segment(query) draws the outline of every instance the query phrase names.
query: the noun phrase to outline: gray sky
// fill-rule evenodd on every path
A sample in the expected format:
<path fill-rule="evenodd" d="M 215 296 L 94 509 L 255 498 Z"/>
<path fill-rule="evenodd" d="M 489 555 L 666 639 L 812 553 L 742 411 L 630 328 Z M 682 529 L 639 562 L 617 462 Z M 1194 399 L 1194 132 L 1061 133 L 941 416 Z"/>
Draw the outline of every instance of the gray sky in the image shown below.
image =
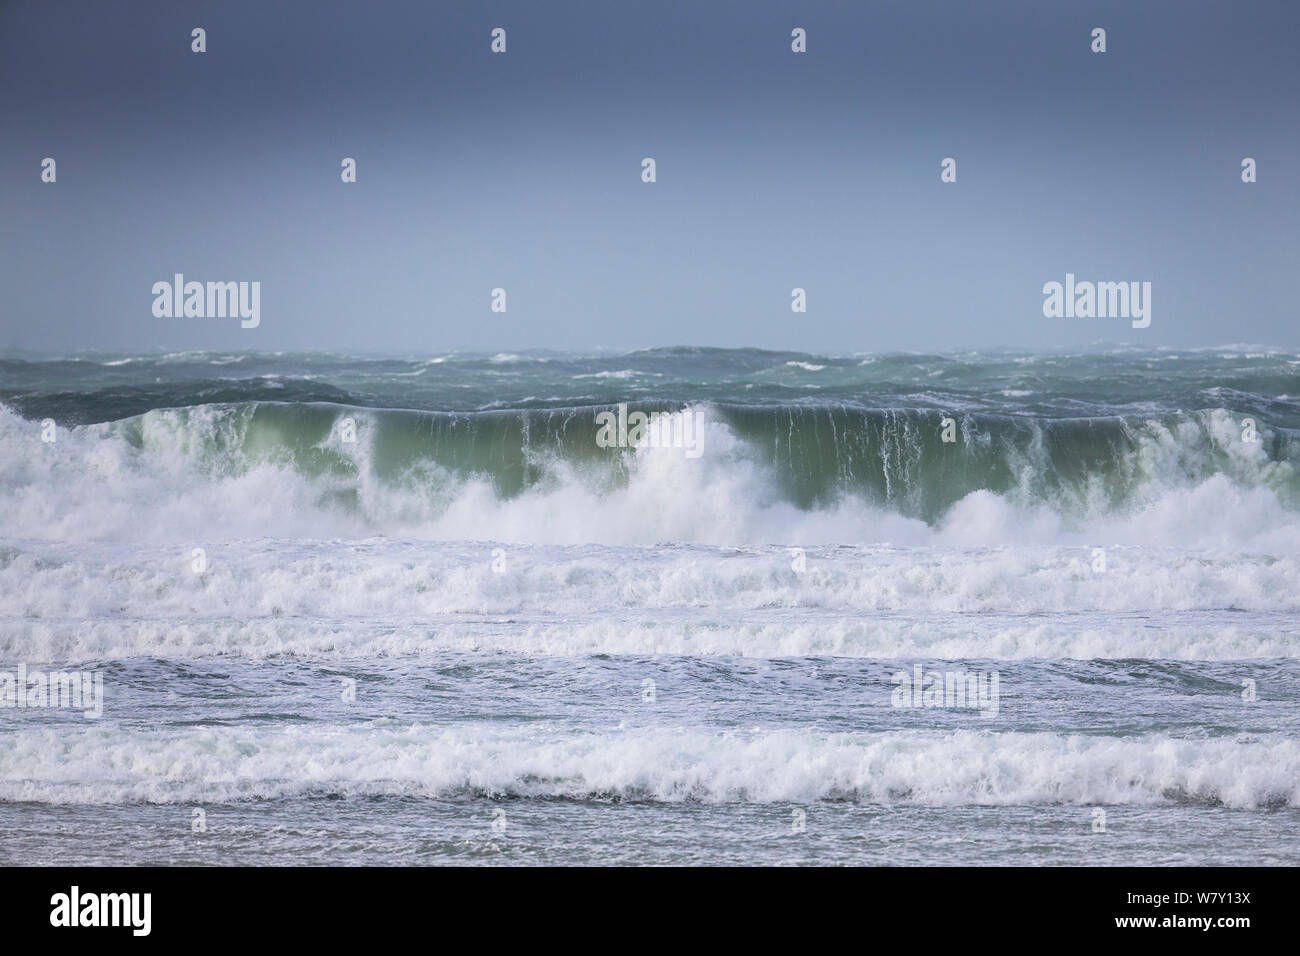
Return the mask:
<path fill-rule="evenodd" d="M 0 234 L 4 288 L 0 347 L 41 350 L 314 349 L 385 351 L 717 345 L 830 351 L 1067 346 L 1103 340 L 1175 347 L 1247 342 L 1300 346 L 1294 291 L 1300 260 L 1299 4 L 1291 2 L 794 2 L 295 2 L 47 2 L 7 0 L 0 2 Z M 1042 286 L 1070 272 L 1082 279 L 1152 282 L 1152 326 L 1136 331 L 1123 319 L 1045 319 Z M 261 281 L 261 327 L 243 331 L 236 319 L 156 319 L 151 286 L 179 272 L 196 281 Z M 358 183 L 340 182 L 342 157 L 358 160 Z M 807 289 L 808 313 L 791 314 L 790 290 Z M 489 311 L 492 288 L 507 288 L 508 312 Z M 490 53 L 490 30 L 507 29 L 507 53 Z M 808 53 L 791 53 L 790 30 L 806 28 Z M 957 159 L 957 183 L 939 182 L 942 158 Z M 1256 158 L 1259 182 L 1242 184 L 1240 161 Z M 207 53 L 190 52 L 190 30 L 207 29 Z M 40 182 L 40 161 L 56 158 L 58 182 Z M 1092 54 L 1090 31 L 1105 27 L 1108 52 Z M 643 156 L 656 158 L 658 182 L 641 182 Z"/>

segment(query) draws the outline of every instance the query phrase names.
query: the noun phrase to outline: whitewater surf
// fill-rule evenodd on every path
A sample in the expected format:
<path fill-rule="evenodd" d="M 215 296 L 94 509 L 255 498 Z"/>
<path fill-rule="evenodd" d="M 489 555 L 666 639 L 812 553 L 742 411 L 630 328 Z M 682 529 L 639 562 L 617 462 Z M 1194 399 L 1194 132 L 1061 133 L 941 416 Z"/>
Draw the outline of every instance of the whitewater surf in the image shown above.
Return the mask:
<path fill-rule="evenodd" d="M 1300 670 L 1295 623 L 1300 604 L 1300 355 L 1244 347 L 1198 351 L 847 355 L 704 349 L 387 356 L 221 353 L 4 356 L 0 374 L 0 671 L 90 673 L 103 689 L 102 714 L 0 706 L 0 825 L 22 842 L 111 820 L 95 860 L 187 859 L 186 834 L 157 831 L 153 809 L 194 807 L 257 840 L 233 843 L 216 862 L 437 860 L 596 861 L 577 833 L 600 831 L 600 861 L 944 862 L 946 849 L 918 838 L 937 823 L 985 862 L 1166 862 L 1170 834 L 1192 862 L 1297 862 L 1295 847 L 1270 837 L 1300 823 Z M 971 682 L 974 705 L 927 696 L 932 677 Z M 1109 840 L 1088 842 L 1101 810 Z M 787 841 L 793 818 L 814 838 Z"/>

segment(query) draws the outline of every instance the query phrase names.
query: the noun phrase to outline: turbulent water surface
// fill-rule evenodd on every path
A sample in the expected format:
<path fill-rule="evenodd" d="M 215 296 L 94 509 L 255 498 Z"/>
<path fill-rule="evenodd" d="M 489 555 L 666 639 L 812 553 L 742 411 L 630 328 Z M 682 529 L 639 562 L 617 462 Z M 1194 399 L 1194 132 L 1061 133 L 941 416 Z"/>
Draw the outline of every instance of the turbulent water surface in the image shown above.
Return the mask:
<path fill-rule="evenodd" d="M 11 862 L 1016 863 L 1300 863 L 1300 665 L 1300 355 L 1268 350 L 823 356 L 750 350 L 658 349 L 628 353 L 444 355 L 376 359 L 323 354 L 7 355 L 0 362 L 0 671 L 72 669 L 102 673 L 104 716 L 41 707 L 0 708 L 0 859 Z M 992 706 L 903 706 L 899 674 L 997 676 Z M 662 442 L 631 429 L 598 442 L 602 422 L 655 412 Z"/>

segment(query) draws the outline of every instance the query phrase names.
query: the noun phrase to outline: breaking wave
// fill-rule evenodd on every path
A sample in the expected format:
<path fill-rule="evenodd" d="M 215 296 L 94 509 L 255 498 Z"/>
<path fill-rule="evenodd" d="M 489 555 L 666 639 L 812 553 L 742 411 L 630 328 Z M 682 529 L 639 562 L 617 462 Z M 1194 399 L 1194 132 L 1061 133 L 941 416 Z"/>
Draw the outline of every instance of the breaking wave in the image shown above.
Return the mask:
<path fill-rule="evenodd" d="M 677 447 L 600 447 L 596 440 L 598 407 L 463 413 L 370 409 L 319 403 L 246 403 L 155 410 L 118 421 L 62 428 L 55 442 L 41 441 L 41 425 L 0 406 L 0 486 L 6 501 L 0 535 L 17 540 L 209 541 L 272 536 L 303 538 L 387 536 L 548 544 L 653 544 L 664 541 L 720 545 L 882 543 L 975 546 L 1011 544 L 1134 544 L 1294 553 L 1300 550 L 1300 444 L 1290 430 L 1260 425 L 1256 442 L 1245 441 L 1238 416 L 1224 408 L 1147 417 L 1063 419 L 958 414 L 946 443 L 941 413 L 837 406 L 641 405 L 641 410 L 662 413 L 675 436 L 695 436 L 698 458 Z"/>
<path fill-rule="evenodd" d="M 1296 806 L 1300 801 L 1300 743 L 1280 736 L 1257 738 L 1245 747 L 1234 737 L 1184 739 L 1158 734 L 1119 738 L 1040 732 L 830 733 L 813 730 L 720 733 L 699 729 L 578 732 L 484 724 L 445 728 L 380 721 L 351 727 L 189 728 L 134 732 L 113 727 L 17 729 L 0 752 L 0 801 L 91 804 L 220 802 L 319 795 L 433 797 L 460 795 L 671 802 L 802 802 L 826 800 L 937 806 L 989 805 L 1206 805 L 1245 808 Z"/>

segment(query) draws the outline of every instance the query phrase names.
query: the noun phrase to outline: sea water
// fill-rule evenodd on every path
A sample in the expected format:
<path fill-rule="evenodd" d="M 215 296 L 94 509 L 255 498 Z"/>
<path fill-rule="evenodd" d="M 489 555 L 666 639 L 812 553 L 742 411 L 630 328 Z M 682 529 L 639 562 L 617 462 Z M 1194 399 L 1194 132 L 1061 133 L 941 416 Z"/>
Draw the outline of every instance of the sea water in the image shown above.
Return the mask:
<path fill-rule="evenodd" d="M 1300 862 L 1300 616 L 1300 356 L 1273 349 L 832 356 L 718 349 L 368 357 L 318 354 L 7 355 L 0 368 L 0 673 L 72 671 L 102 680 L 102 716 L 50 704 L 0 707 L 0 861 L 11 863 L 200 863 L 1293 864 Z M 635 420 L 630 409 L 667 426 L 686 415 L 695 453 L 634 434 L 599 443 L 600 422 Z M 975 681 L 997 706 L 959 706 L 943 695 L 944 674 Z"/>

